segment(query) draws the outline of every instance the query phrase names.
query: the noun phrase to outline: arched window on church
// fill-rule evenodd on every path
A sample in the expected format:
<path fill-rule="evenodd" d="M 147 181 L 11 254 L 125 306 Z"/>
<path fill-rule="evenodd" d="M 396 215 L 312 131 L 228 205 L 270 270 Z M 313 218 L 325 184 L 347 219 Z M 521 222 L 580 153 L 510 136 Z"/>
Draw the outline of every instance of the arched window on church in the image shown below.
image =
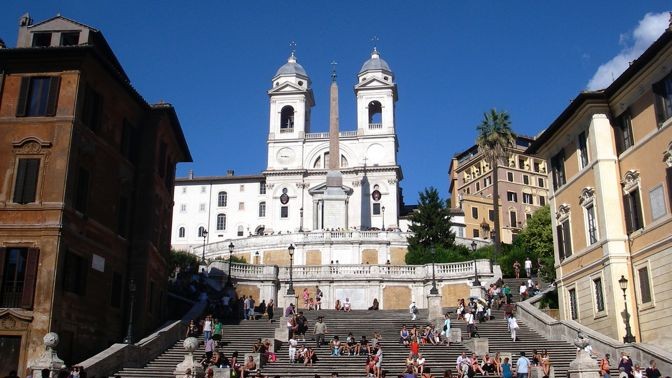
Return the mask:
<path fill-rule="evenodd" d="M 382 128 L 382 106 L 380 102 L 376 101 L 371 101 L 368 106 L 368 110 L 369 128 Z"/>
<path fill-rule="evenodd" d="M 225 230 L 226 228 L 226 214 L 218 214 L 217 217 L 217 224 L 216 229 L 219 230 Z"/>
<path fill-rule="evenodd" d="M 291 106 L 284 106 L 281 110 L 281 115 L 280 132 L 293 132 L 294 124 L 294 108 Z"/>
<path fill-rule="evenodd" d="M 180 227 L 178 231 L 178 237 L 180 238 L 184 238 L 186 234 L 186 232 L 185 227 Z"/>
<path fill-rule="evenodd" d="M 348 162 L 347 158 L 343 155 L 341 155 L 341 165 L 340 163 L 341 168 L 345 168 L 348 167 Z"/>
<path fill-rule="evenodd" d="M 329 166 L 330 161 L 330 157 L 329 152 L 326 152 L 324 155 L 324 168 L 328 168 Z"/>
<path fill-rule="evenodd" d="M 218 207 L 226 207 L 227 205 L 227 201 L 228 197 L 227 192 L 223 191 L 218 193 Z"/>
<path fill-rule="evenodd" d="M 201 225 L 198 229 L 198 236 L 199 238 L 204 237 L 205 228 L 202 226 Z"/>
<path fill-rule="evenodd" d="M 258 212 L 258 216 L 261 217 L 265 217 L 266 215 L 266 202 L 261 202 L 259 203 Z"/>
<path fill-rule="evenodd" d="M 322 160 L 321 156 L 318 156 L 313 165 L 313 168 L 322 168 Z"/>
<path fill-rule="evenodd" d="M 239 227 L 238 225 L 237 232 L 237 236 L 243 236 L 244 232 L 244 229 L 242 225 L 240 225 Z"/>

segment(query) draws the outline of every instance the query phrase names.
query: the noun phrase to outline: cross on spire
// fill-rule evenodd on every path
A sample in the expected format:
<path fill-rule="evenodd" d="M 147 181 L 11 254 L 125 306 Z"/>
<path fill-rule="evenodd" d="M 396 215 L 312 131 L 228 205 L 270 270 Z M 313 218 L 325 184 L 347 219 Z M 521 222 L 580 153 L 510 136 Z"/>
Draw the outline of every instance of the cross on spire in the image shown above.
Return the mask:
<path fill-rule="evenodd" d="M 332 77 L 332 81 L 336 81 L 337 74 L 336 73 L 336 67 L 338 63 L 336 61 L 332 61 L 331 64 L 332 68 L 332 72 L 331 77 Z"/>
<path fill-rule="evenodd" d="M 296 51 L 296 45 L 295 41 L 291 41 L 289 44 L 291 55 L 294 56 Z"/>
<path fill-rule="evenodd" d="M 373 47 L 373 51 L 377 51 L 377 44 L 379 40 L 379 38 L 378 37 L 374 35 L 370 40 L 372 43 Z"/>

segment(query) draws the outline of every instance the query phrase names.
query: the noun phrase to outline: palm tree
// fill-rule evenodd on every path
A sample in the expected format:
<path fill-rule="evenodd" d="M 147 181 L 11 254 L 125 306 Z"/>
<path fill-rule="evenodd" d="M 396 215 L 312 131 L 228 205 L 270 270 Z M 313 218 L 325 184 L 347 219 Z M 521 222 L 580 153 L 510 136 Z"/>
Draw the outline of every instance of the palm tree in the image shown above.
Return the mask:
<path fill-rule="evenodd" d="M 488 112 L 484 113 L 484 119 L 477 128 L 478 134 L 476 143 L 485 160 L 492 169 L 493 177 L 493 198 L 494 226 L 495 231 L 493 240 L 494 244 L 494 252 L 493 256 L 495 261 L 501 249 L 500 221 L 499 210 L 498 173 L 498 166 L 506 157 L 508 161 L 509 149 L 514 146 L 516 136 L 511 129 L 511 125 L 508 113 L 504 111 L 500 112 L 493 108 Z"/>

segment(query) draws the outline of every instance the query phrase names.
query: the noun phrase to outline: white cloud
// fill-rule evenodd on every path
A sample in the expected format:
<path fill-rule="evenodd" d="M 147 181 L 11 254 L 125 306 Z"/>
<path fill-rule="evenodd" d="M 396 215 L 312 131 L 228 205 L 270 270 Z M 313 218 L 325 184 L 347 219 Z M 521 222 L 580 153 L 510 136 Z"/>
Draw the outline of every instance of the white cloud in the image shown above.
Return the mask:
<path fill-rule="evenodd" d="M 669 25 L 669 12 L 661 13 L 647 13 L 634 31 L 626 33 L 620 35 L 619 42 L 624 46 L 619 54 L 599 67 L 594 75 L 587 85 L 587 90 L 594 90 L 606 88 L 615 79 L 627 69 L 630 63 L 636 59 L 659 37 Z"/>

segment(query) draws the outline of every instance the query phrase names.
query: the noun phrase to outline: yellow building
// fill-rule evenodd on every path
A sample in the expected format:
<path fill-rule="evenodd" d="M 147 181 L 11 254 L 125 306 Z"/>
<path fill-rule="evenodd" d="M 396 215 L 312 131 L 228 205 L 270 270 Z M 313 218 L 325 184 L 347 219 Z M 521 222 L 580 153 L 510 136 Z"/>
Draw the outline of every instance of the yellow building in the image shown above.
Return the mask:
<path fill-rule="evenodd" d="M 510 148 L 508 160 L 498 168 L 500 208 L 500 233 L 502 242 L 511 243 L 515 235 L 525 226 L 527 221 L 538 208 L 546 204 L 548 195 L 547 169 L 545 161 L 536 157 L 527 156 L 523 153 L 534 139 L 518 136 L 514 146 Z M 492 206 L 493 183 L 492 169 L 475 145 L 464 151 L 456 154 L 453 158 L 449 169 L 450 181 L 450 190 L 453 208 L 460 208 L 464 211 L 465 237 L 470 238 L 490 239 L 494 230 L 494 216 Z"/>
<path fill-rule="evenodd" d="M 546 159 L 549 167 L 548 179 L 551 185 L 550 205 L 553 212 L 555 255 L 561 319 L 571 319 L 611 337 L 621 340 L 626 336 L 626 322 L 630 326 L 637 341 L 672 348 L 672 332 L 670 316 L 672 305 L 672 210 L 670 206 L 672 195 L 672 26 L 605 90 L 581 93 L 533 143 L 528 151 Z M 619 284 L 622 277 L 628 280 L 624 291 Z"/>

